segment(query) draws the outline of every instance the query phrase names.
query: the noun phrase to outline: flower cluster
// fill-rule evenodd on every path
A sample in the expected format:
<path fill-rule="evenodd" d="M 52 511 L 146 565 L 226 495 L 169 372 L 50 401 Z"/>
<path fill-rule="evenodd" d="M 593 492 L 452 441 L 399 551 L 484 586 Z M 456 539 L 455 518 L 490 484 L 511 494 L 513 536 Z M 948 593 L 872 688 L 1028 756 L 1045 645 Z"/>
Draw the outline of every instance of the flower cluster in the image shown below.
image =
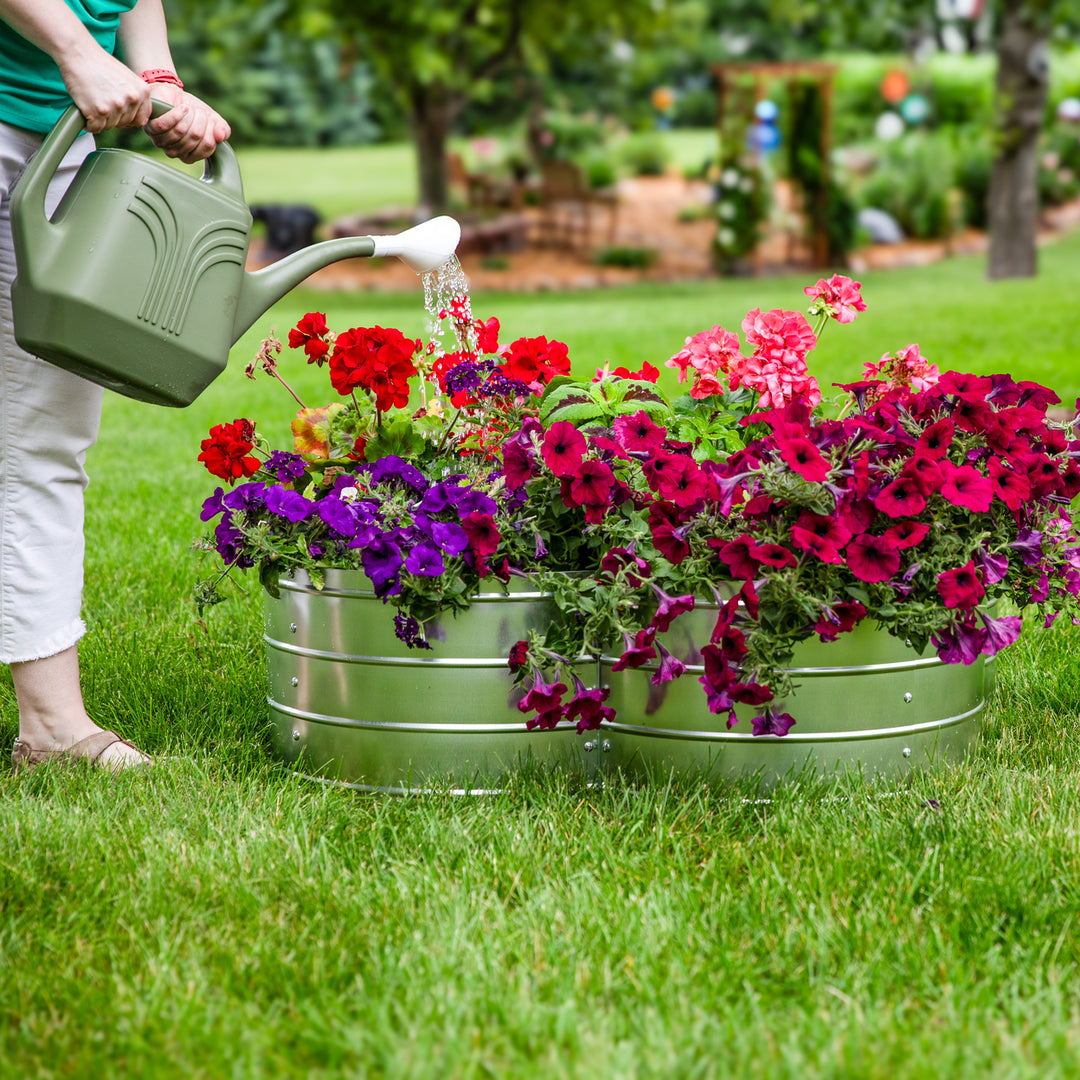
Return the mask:
<path fill-rule="evenodd" d="M 1017 640 L 1025 610 L 1048 626 L 1061 614 L 1080 617 L 1080 542 L 1069 509 L 1080 488 L 1078 422 L 1049 419 L 1057 395 L 1033 382 L 939 370 L 913 344 L 865 365 L 860 381 L 840 385 L 836 401 L 825 401 L 806 361 L 828 322 L 849 323 L 866 309 L 859 284 L 837 274 L 805 289 L 814 326 L 801 312 L 754 309 L 741 323 L 742 336 L 720 326 L 692 335 L 667 363 L 689 392 L 670 401 L 654 365 L 598 371 L 589 381 L 571 379 L 567 346 L 538 335 L 500 345 L 498 320 L 476 320 L 465 296 L 454 296 L 437 314 L 455 338 L 450 350 L 377 327 L 331 334 L 321 313 L 308 314 L 289 335 L 289 345 L 328 372 L 343 400 L 315 408 L 300 407 L 290 449 L 271 449 L 246 419 L 213 427 L 198 458 L 223 481 L 202 509 L 224 569 L 256 567 L 269 590 L 283 570 L 363 569 L 377 595 L 394 607 L 397 635 L 410 646 L 427 649 L 423 623 L 440 611 L 466 609 L 485 578 L 524 577 L 552 597 L 562 616 L 513 645 L 508 658 L 530 728 L 597 727 L 615 720 L 607 687 L 589 687 L 574 673 L 579 658 L 604 656 L 612 673 L 641 668 L 657 692 L 694 669 L 708 709 L 735 726 L 746 715 L 754 735 L 784 736 L 794 723 L 790 661 L 796 645 L 810 638 L 833 642 L 867 620 L 949 663 L 971 663 Z M 279 380 L 280 344 L 269 338 L 253 363 Z M 705 640 L 693 640 L 688 613 L 715 612 Z"/>
<path fill-rule="evenodd" d="M 871 378 L 842 387 L 852 395 L 837 417 L 819 415 L 820 394 L 805 373 L 805 358 L 825 320 L 847 321 L 865 306 L 855 283 L 834 277 L 808 289 L 821 321 L 816 331 L 793 313 L 752 311 L 742 325 L 753 355 L 742 355 L 737 335 L 718 327 L 691 338 L 668 364 L 704 384 L 719 371 L 756 394 L 757 411 L 741 417 L 742 443 L 734 452 L 679 437 L 677 407 L 664 419 L 654 411 L 619 416 L 607 427 L 556 422 L 525 427 L 504 448 L 504 479 L 524 497 L 524 509 L 558 500 L 579 512 L 583 534 L 603 535 L 607 544 L 588 576 L 565 577 L 539 563 L 534 570 L 573 615 L 522 650 L 515 669 L 548 685 L 545 666 L 562 658 L 614 650 L 613 671 L 647 666 L 654 687 L 682 675 L 690 656 L 672 655 L 671 622 L 705 600 L 718 609 L 711 635 L 692 649 L 709 709 L 737 724 L 736 706 L 753 708 L 752 733 L 783 735 L 796 720 L 781 705 L 794 688 L 785 667 L 796 644 L 813 636 L 830 642 L 868 618 L 920 650 L 932 644 L 943 661 L 969 663 L 994 654 L 1020 634 L 1022 608 L 1037 608 L 1048 626 L 1060 612 L 1080 613 L 1080 543 L 1067 508 L 1080 489 L 1080 443 L 1071 424 L 1052 423 L 1045 414 L 1058 397 L 1046 388 L 1000 375 L 985 377 L 938 371 L 911 345 L 874 367 Z M 562 705 L 558 694 L 545 698 L 536 722 L 548 726 Z M 790 377 L 780 384 L 757 378 L 767 362 Z M 704 392 L 690 395 L 699 408 L 714 397 Z"/>

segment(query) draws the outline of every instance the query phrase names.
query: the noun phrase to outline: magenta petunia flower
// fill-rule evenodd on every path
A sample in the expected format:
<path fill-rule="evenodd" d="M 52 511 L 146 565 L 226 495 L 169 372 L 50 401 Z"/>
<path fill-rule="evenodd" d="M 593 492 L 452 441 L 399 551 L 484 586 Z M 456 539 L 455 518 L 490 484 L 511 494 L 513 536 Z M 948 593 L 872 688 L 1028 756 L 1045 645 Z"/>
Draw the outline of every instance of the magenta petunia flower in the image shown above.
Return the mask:
<path fill-rule="evenodd" d="M 657 633 L 666 632 L 673 621 L 681 615 L 693 610 L 695 605 L 695 600 L 693 596 L 688 594 L 675 597 L 671 596 L 654 582 L 650 582 L 651 588 L 657 599 L 657 609 L 649 623 Z"/>
<path fill-rule="evenodd" d="M 588 689 L 578 677 L 574 675 L 574 697 L 564 706 L 563 717 L 569 721 L 576 721 L 578 733 L 598 729 L 603 721 L 609 722 L 615 718 L 615 709 L 603 704 L 611 694 L 608 688 L 596 688 Z"/>
<path fill-rule="evenodd" d="M 556 421 L 546 432 L 541 444 L 541 456 L 551 472 L 560 477 L 571 476 L 583 460 L 587 451 L 587 444 L 584 436 L 568 421 Z"/>
<path fill-rule="evenodd" d="M 963 400 L 978 402 L 984 402 L 995 386 L 989 377 L 982 377 L 971 374 L 949 371 L 941 375 L 937 385 L 938 390 L 948 395 L 957 397 Z"/>
<path fill-rule="evenodd" d="M 910 477 L 900 474 L 877 495 L 873 502 L 876 509 L 890 517 L 899 518 L 917 515 L 926 508 L 926 500 L 918 483 Z"/>
<path fill-rule="evenodd" d="M 728 567 L 733 577 L 746 579 L 753 578 L 757 573 L 761 565 L 760 561 L 754 557 L 753 552 L 756 547 L 755 538 L 745 533 L 733 540 L 725 543 L 717 549 L 719 557 Z"/>
<path fill-rule="evenodd" d="M 792 716 L 785 712 L 778 712 L 772 709 L 766 709 L 763 715 L 755 716 L 752 721 L 752 735 L 757 736 L 765 736 L 769 735 L 781 737 L 787 735 L 796 722 Z"/>
<path fill-rule="evenodd" d="M 662 498 L 682 507 L 690 507 L 704 497 L 708 490 L 708 483 L 705 475 L 701 468 L 692 458 L 685 455 L 674 455 L 659 478 L 657 492 Z"/>
<path fill-rule="evenodd" d="M 962 663 L 968 666 L 979 657 L 987 636 L 987 631 L 974 625 L 958 624 L 951 629 L 947 629 L 933 635 L 931 639 L 941 660 L 946 663 Z"/>
<path fill-rule="evenodd" d="M 976 606 L 986 593 L 973 560 L 969 560 L 964 566 L 945 571 L 938 575 L 936 584 L 937 590 L 947 608 L 968 610 Z"/>
<path fill-rule="evenodd" d="M 679 659 L 673 655 L 657 641 L 655 645 L 658 652 L 660 661 L 657 669 L 650 679 L 651 685 L 658 686 L 681 676 L 686 671 L 686 665 Z"/>
<path fill-rule="evenodd" d="M 522 712 L 534 712 L 541 713 L 561 707 L 562 696 L 567 690 L 566 685 L 560 681 L 549 683 L 545 681 L 541 673 L 537 672 L 534 676 L 532 687 L 518 703 L 517 708 Z"/>
<path fill-rule="evenodd" d="M 936 460 L 946 456 L 955 434 L 955 425 L 953 421 L 947 418 L 938 421 L 924 430 L 916 443 L 916 453 Z"/>
<path fill-rule="evenodd" d="M 988 464 L 990 482 L 995 496 L 1003 502 L 1011 511 L 1018 512 L 1031 494 L 1031 485 L 1027 477 L 1016 472 L 999 458 L 991 458 Z"/>
<path fill-rule="evenodd" d="M 666 429 L 654 423 L 644 409 L 628 416 L 619 416 L 614 420 L 613 429 L 616 441 L 626 450 L 631 452 L 654 453 L 662 448 L 666 437 Z"/>
<path fill-rule="evenodd" d="M 824 562 L 835 565 L 843 563 L 843 557 L 841 551 L 825 537 L 809 529 L 794 524 L 790 531 L 792 543 L 801 550 L 812 554 Z"/>
<path fill-rule="evenodd" d="M 925 538 L 929 531 L 929 526 L 924 523 L 912 520 L 902 520 L 889 527 L 883 535 L 899 550 L 903 550 L 917 546 Z"/>
<path fill-rule="evenodd" d="M 899 569 L 901 561 L 894 545 L 887 536 L 875 536 L 864 532 L 852 540 L 848 545 L 846 550 L 848 565 L 853 575 L 860 580 L 870 583 L 887 581 L 894 576 Z"/>
<path fill-rule="evenodd" d="M 805 438 L 792 438 L 777 441 L 778 450 L 782 460 L 809 482 L 822 482 L 827 478 L 830 470 L 829 464 L 814 444 Z"/>
<path fill-rule="evenodd" d="M 826 609 L 813 628 L 823 642 L 835 640 L 842 633 L 850 632 L 858 622 L 866 616 L 867 610 L 863 604 L 857 601 L 841 601 Z"/>
<path fill-rule="evenodd" d="M 606 510 L 611 504 L 611 490 L 614 484 L 614 475 L 610 467 L 601 462 L 587 459 L 578 464 L 570 479 L 570 491 L 573 504 L 580 506 L 595 506 Z"/>
<path fill-rule="evenodd" d="M 613 672 L 641 667 L 657 656 L 656 650 L 653 644 L 654 631 L 650 626 L 641 630 L 632 637 L 627 632 L 623 631 L 624 649 L 621 655 L 613 664 L 611 669 Z"/>
<path fill-rule="evenodd" d="M 944 479 L 941 489 L 941 495 L 952 504 L 980 513 L 989 509 L 994 497 L 994 488 L 990 481 L 974 467 L 969 465 L 956 466 L 944 460 L 942 464 Z"/>

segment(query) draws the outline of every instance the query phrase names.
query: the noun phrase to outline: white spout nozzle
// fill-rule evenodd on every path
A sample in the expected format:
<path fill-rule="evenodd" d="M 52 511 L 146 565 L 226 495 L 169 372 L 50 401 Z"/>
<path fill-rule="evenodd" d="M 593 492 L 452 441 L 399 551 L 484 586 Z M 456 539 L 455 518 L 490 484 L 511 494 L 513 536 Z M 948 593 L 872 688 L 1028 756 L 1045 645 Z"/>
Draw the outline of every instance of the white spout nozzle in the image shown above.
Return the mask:
<path fill-rule="evenodd" d="M 374 242 L 373 256 L 396 256 L 418 274 L 430 272 L 445 264 L 455 252 L 459 243 L 461 230 L 458 221 L 448 216 L 439 216 L 396 235 L 370 237 Z"/>

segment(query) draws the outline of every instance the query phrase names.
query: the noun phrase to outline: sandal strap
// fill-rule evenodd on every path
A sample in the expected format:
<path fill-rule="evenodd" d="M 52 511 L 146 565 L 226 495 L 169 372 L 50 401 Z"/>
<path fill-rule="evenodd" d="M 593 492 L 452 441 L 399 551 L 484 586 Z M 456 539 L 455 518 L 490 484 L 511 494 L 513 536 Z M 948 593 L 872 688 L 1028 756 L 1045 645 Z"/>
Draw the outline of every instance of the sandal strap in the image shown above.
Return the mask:
<path fill-rule="evenodd" d="M 32 747 L 21 739 L 16 738 L 11 755 L 13 770 L 28 770 L 46 762 L 55 761 L 70 764 L 84 759 L 92 767 L 96 766 L 101 756 L 108 748 L 117 743 L 121 743 L 138 752 L 135 746 L 111 730 L 102 730 L 76 742 L 64 749 L 39 750 Z"/>

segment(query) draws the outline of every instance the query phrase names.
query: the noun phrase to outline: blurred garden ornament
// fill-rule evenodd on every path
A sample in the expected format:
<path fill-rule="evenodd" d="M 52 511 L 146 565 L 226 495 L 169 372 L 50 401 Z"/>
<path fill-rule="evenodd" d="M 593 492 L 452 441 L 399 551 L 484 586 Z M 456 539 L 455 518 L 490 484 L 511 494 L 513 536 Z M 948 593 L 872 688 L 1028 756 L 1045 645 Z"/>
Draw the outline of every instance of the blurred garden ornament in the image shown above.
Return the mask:
<path fill-rule="evenodd" d="M 453 256 L 461 233 L 457 222 L 447 216 L 433 219 L 395 236 L 350 237 L 309 246 L 256 273 L 244 271 L 252 225 L 235 154 L 227 143 L 220 144 L 198 180 L 167 164 L 128 150 L 109 148 L 90 153 L 51 219 L 46 213 L 46 192 L 57 167 L 84 127 L 83 116 L 72 106 L 48 136 L 12 190 L 11 213 L 17 268 L 12 294 L 16 340 L 27 351 L 131 398 L 169 406 L 187 406 L 225 369 L 230 347 L 271 305 L 310 274 L 332 262 L 350 257 L 395 255 L 420 275 L 437 269 Z M 169 108 L 155 101 L 155 116 Z"/>

